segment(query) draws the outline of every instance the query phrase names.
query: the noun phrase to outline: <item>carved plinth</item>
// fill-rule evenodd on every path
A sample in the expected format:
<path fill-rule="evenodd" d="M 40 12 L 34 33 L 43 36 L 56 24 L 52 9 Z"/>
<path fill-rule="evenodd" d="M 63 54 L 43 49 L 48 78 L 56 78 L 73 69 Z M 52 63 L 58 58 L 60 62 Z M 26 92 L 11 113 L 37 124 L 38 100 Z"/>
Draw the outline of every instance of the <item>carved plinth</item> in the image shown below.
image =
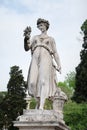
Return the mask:
<path fill-rule="evenodd" d="M 14 126 L 18 127 L 19 129 L 20 130 L 50 130 L 48 129 L 53 130 L 69 130 L 69 128 L 65 125 L 66 124 L 62 122 L 59 117 L 61 117 L 53 110 L 37 110 L 33 109 L 35 110 L 24 110 L 24 111 L 23 115 L 22 115 L 17 118 L 17 121 L 14 121 Z"/>

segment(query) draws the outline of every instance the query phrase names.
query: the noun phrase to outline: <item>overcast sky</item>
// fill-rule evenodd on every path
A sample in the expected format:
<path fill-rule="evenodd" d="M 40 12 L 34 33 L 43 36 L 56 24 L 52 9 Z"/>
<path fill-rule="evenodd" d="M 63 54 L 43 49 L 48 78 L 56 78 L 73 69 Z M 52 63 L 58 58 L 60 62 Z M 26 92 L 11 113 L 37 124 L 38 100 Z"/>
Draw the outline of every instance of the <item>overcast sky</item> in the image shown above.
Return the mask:
<path fill-rule="evenodd" d="M 23 74 L 26 81 L 27 79 L 27 75 L 29 67 L 31 56 L 30 52 L 25 52 L 23 46 L 23 31 L 26 27 L 27 26 L 31 26 L 32 30 L 31 37 L 40 33 L 38 29 L 37 28 L 36 23 L 38 18 L 42 18 L 47 19 L 50 23 L 50 27 L 48 31 L 48 34 L 54 38 L 56 42 L 57 49 L 60 57 L 62 68 L 62 75 L 58 74 L 58 79 L 59 81 L 63 81 L 67 73 L 71 71 L 75 71 L 75 67 L 79 64 L 80 60 L 80 56 L 79 55 L 82 47 L 82 37 L 80 33 L 80 28 L 82 24 L 87 18 L 87 0 L 0 0 L 0 91 L 1 91 L 7 90 L 7 84 L 9 80 L 9 76 L 10 68 L 11 67 L 15 65 L 19 66 L 23 71 Z"/>

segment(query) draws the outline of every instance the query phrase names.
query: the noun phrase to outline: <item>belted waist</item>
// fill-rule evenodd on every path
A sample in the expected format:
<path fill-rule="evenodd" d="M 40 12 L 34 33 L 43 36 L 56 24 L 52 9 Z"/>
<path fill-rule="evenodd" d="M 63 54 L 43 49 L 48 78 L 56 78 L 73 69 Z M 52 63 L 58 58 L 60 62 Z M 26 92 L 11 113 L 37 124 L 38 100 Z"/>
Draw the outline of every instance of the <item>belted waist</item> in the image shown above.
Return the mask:
<path fill-rule="evenodd" d="M 51 51 L 47 46 L 43 45 L 36 45 L 32 50 L 31 48 L 32 53 L 33 55 L 33 53 L 37 47 L 42 47 L 46 49 L 50 54 L 51 55 L 53 55 L 52 49 Z"/>

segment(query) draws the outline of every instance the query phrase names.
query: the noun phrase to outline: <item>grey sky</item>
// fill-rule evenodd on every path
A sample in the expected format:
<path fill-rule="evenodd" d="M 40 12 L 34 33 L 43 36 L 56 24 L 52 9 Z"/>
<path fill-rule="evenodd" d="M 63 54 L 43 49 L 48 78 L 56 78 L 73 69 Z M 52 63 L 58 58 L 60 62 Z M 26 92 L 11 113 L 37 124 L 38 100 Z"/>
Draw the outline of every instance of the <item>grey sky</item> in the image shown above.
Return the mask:
<path fill-rule="evenodd" d="M 80 63 L 80 58 L 79 54 L 81 49 L 82 41 L 82 37 L 80 34 L 80 28 L 82 24 L 87 18 L 87 0 L 10 0 L 0 0 L 0 45 L 1 43 L 0 50 L 0 73 L 1 71 L 0 78 L 0 91 L 5 90 L 6 90 L 7 85 L 9 78 L 10 67 L 16 65 L 17 65 L 23 70 L 23 74 L 26 81 L 31 56 L 29 52 L 25 52 L 23 46 L 23 31 L 25 27 L 30 25 L 32 27 L 32 31 L 31 36 L 35 35 L 40 33 L 36 26 L 36 22 L 39 17 L 44 18 L 50 21 L 50 28 L 48 32 L 48 34 L 52 36 L 55 39 L 58 52 L 61 60 L 62 68 L 62 75 L 58 74 L 58 80 L 63 82 L 65 75 L 71 71 L 74 71 L 76 66 Z"/>

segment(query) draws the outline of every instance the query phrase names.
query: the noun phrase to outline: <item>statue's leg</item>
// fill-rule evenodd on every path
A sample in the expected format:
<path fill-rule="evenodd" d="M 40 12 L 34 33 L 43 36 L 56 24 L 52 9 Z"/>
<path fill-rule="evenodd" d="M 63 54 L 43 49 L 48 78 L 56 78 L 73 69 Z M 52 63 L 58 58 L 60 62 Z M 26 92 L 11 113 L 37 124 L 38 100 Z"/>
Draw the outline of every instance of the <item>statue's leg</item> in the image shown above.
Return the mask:
<path fill-rule="evenodd" d="M 28 82 L 28 86 L 30 95 L 34 96 L 35 98 L 37 94 L 37 93 L 36 89 L 37 91 L 37 87 L 38 75 L 38 68 L 37 63 L 35 59 L 33 59 L 30 70 L 30 73 Z"/>
<path fill-rule="evenodd" d="M 43 56 L 41 58 L 39 71 L 40 75 L 39 73 L 40 77 L 40 80 L 39 78 L 40 82 L 40 105 L 39 109 L 44 109 L 45 99 L 49 97 L 49 93 L 50 85 L 49 87 L 50 83 L 50 74 L 51 66 L 52 62 L 51 64 L 51 58 L 48 51 L 46 49 L 46 52 L 43 48 L 42 52 L 43 52 L 41 56 Z"/>
<path fill-rule="evenodd" d="M 43 110 L 44 109 L 45 99 L 46 98 L 40 98 L 40 104 L 39 109 Z"/>
<path fill-rule="evenodd" d="M 42 83 L 41 90 L 40 102 L 40 106 L 39 109 L 43 110 L 44 108 L 45 100 L 48 96 L 48 83 L 46 83 L 46 81 Z"/>

